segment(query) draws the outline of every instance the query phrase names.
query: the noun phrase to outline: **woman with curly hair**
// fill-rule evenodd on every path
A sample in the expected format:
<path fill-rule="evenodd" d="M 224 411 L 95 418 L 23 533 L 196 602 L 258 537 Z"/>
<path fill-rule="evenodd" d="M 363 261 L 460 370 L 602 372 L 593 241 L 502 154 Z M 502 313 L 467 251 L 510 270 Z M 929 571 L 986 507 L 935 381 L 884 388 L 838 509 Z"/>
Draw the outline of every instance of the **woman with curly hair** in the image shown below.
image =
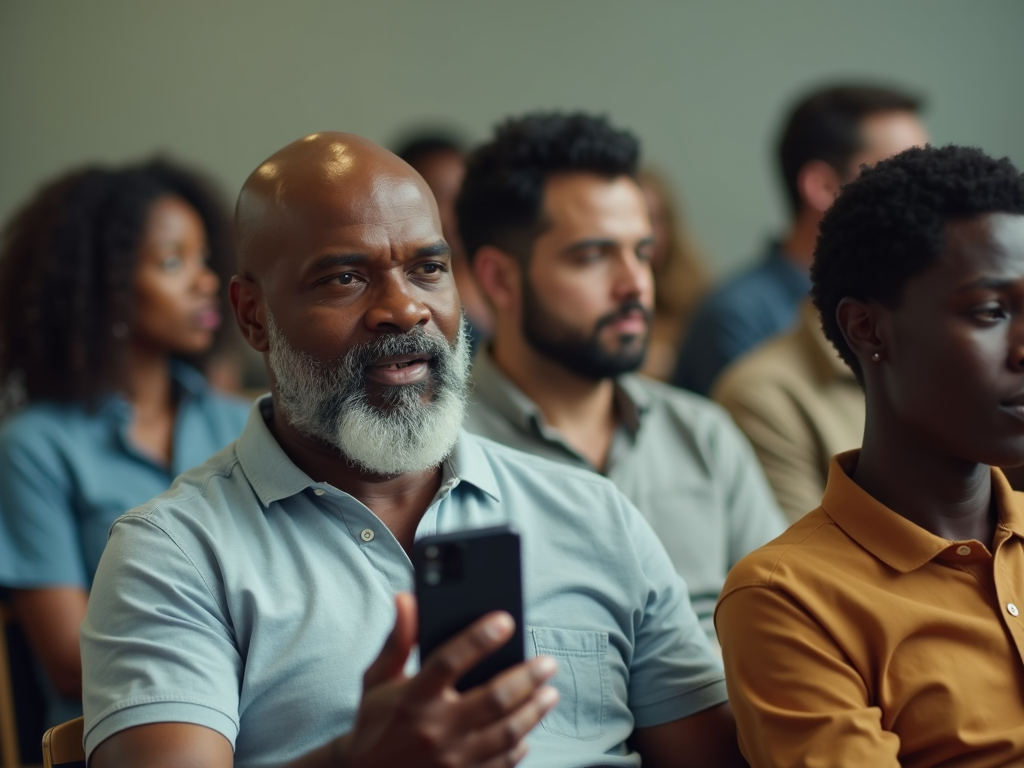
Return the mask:
<path fill-rule="evenodd" d="M 42 667 L 51 723 L 80 715 L 81 673 L 77 630 L 86 610 L 87 595 L 111 523 L 116 517 L 166 490 L 177 474 L 201 462 L 236 438 L 248 415 L 246 403 L 213 392 L 196 367 L 213 345 L 220 320 L 218 309 L 220 277 L 232 262 L 229 229 L 219 204 L 198 178 L 167 163 L 156 161 L 116 171 L 95 167 L 73 172 L 47 185 L 7 225 L 0 248 L 0 390 L 11 413 L 0 427 L 0 586 L 7 588 L 30 644 Z"/>
<path fill-rule="evenodd" d="M 1024 179 L 1008 159 L 996 160 L 975 149 L 952 146 L 908 150 L 865 171 L 842 191 L 822 220 L 811 273 L 813 300 L 821 315 L 824 334 L 857 376 L 866 397 L 866 423 L 862 448 L 833 457 L 822 503 L 781 536 L 743 559 L 730 573 L 717 608 L 716 622 L 742 749 L 751 766 L 843 766 L 847 768 L 993 768 L 1024 763 L 1024 494 L 1014 492 L 999 467 L 1024 465 Z"/>

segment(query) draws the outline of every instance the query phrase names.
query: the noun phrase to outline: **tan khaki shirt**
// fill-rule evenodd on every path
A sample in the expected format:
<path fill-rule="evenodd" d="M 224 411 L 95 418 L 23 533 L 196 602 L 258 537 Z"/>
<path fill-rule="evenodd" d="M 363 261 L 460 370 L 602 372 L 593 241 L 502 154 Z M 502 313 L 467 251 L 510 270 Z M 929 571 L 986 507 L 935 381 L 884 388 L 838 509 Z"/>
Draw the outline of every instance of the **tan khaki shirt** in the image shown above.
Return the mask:
<path fill-rule="evenodd" d="M 795 329 L 759 347 L 730 366 L 717 381 L 712 397 L 726 408 L 753 445 L 781 507 L 792 522 L 819 505 L 824 490 L 831 456 L 861 446 L 864 428 L 865 406 L 863 394 L 852 372 L 841 359 L 822 333 L 817 311 L 808 300 L 802 308 L 799 323 Z"/>

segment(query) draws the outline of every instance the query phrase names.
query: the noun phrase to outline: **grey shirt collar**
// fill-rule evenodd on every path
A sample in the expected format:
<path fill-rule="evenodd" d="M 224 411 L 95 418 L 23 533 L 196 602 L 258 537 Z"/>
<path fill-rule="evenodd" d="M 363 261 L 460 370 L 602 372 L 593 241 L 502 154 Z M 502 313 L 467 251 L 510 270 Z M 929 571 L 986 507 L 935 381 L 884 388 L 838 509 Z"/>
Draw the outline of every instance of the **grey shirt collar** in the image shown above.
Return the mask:
<path fill-rule="evenodd" d="M 320 486 L 290 460 L 270 430 L 267 422 L 273 417 L 273 402 L 270 395 L 265 395 L 258 400 L 238 441 L 236 449 L 240 465 L 252 487 L 264 506 L 298 494 L 306 489 Z M 442 489 L 447 492 L 465 481 L 500 502 L 500 491 L 492 469 L 478 443 L 462 432 L 454 450 L 442 465 Z"/>

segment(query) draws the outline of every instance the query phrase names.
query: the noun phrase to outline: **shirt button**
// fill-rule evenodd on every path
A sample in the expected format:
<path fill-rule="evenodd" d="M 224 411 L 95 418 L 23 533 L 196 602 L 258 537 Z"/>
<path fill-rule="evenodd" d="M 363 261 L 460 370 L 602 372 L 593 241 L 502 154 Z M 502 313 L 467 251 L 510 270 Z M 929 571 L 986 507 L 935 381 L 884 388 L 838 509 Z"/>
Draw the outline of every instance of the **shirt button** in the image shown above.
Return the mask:
<path fill-rule="evenodd" d="M 323 496 L 326 492 L 322 489 L 318 488 L 314 490 L 315 495 L 319 496 Z"/>
<path fill-rule="evenodd" d="M 1016 605 L 1012 603 L 1007 603 L 1007 610 L 1012 616 L 1017 617 L 1019 614 L 1019 610 Z"/>
<path fill-rule="evenodd" d="M 373 530 L 367 528 L 363 530 L 360 534 L 361 539 L 365 542 L 369 542 L 373 540 L 375 535 Z"/>
<path fill-rule="evenodd" d="M 971 547 L 964 545 L 960 545 L 957 550 L 957 554 L 964 556 L 971 554 Z"/>

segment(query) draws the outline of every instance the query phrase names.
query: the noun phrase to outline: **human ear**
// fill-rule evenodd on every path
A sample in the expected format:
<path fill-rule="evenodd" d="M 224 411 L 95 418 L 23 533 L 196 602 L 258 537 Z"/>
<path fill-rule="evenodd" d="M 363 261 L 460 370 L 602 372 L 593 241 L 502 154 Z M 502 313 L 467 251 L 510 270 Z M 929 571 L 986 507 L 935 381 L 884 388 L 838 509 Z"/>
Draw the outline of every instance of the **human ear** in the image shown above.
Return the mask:
<path fill-rule="evenodd" d="M 862 369 L 873 363 L 879 362 L 885 355 L 885 347 L 879 327 L 879 307 L 875 304 L 868 304 L 846 296 L 839 303 L 836 310 L 836 320 L 847 344 L 862 363 Z"/>
<path fill-rule="evenodd" d="M 800 170 L 797 179 L 797 184 L 800 195 L 805 205 L 821 215 L 829 208 L 840 191 L 841 181 L 838 173 L 826 162 L 819 160 L 808 161 Z"/>
<path fill-rule="evenodd" d="M 521 272 L 517 258 L 496 247 L 487 245 L 479 248 L 473 259 L 473 269 L 478 282 L 491 305 L 500 313 L 514 312 L 518 308 L 521 296 Z"/>
<path fill-rule="evenodd" d="M 229 286 L 229 295 L 235 318 L 242 335 L 253 349 L 261 353 L 269 350 L 267 328 L 263 309 L 264 303 L 259 285 L 251 279 L 240 275 L 234 275 Z"/>

